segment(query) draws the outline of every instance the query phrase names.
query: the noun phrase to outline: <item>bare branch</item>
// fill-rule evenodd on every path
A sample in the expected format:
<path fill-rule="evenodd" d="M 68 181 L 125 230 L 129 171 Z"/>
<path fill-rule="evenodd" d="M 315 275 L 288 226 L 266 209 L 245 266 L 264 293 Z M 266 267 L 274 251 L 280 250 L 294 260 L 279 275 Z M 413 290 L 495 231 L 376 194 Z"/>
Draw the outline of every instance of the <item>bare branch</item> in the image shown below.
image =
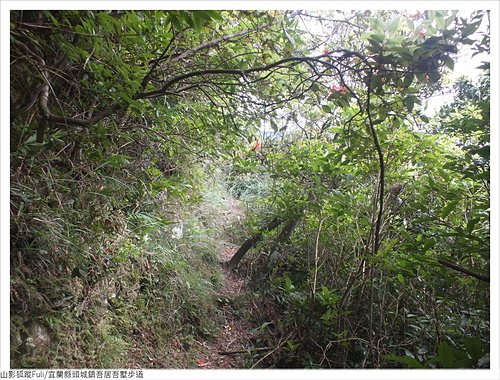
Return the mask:
<path fill-rule="evenodd" d="M 144 90 L 148 83 L 150 79 L 153 72 L 167 53 L 175 39 L 175 33 L 173 33 L 173 28 L 171 26 L 170 30 L 173 34 L 172 37 L 162 53 L 155 61 L 152 66 L 148 73 L 146 74 L 141 83 L 140 88 L 142 90 Z"/>
<path fill-rule="evenodd" d="M 464 268 L 452 263 L 446 261 L 439 258 L 438 262 L 443 266 L 460 272 L 472 277 L 485 282 L 490 282 L 490 277 L 486 276 L 476 273 Z"/>
<path fill-rule="evenodd" d="M 218 351 L 218 354 L 221 355 L 229 355 L 245 353 L 256 352 L 264 351 L 268 351 L 273 349 L 273 347 L 254 347 L 256 348 L 251 348 L 238 350 L 224 351 Z"/>
<path fill-rule="evenodd" d="M 185 51 L 181 54 L 173 58 L 169 63 L 174 63 L 183 59 L 199 51 L 219 44 L 222 42 L 230 40 L 234 38 L 244 36 L 256 31 L 263 29 L 270 26 L 272 24 L 265 24 L 260 26 L 242 31 L 213 40 L 205 43 L 193 48 L 189 49 Z"/>
<path fill-rule="evenodd" d="M 325 54 L 317 57 L 289 57 L 264 66 L 246 69 L 213 69 L 199 70 L 177 76 L 166 82 L 161 89 L 140 94 L 137 94 L 137 99 L 144 99 L 153 98 L 164 95 L 167 92 L 168 88 L 177 83 L 186 79 L 208 75 L 216 75 L 225 74 L 243 76 L 257 72 L 267 71 L 276 68 L 289 68 L 281 65 L 288 63 L 313 63 L 311 62 L 321 63 L 329 67 L 334 67 L 333 64 L 320 59 L 329 55 Z M 334 51 L 328 54 L 341 53 L 345 56 L 356 56 L 365 60 L 365 57 L 361 56 L 359 53 L 343 49 Z"/>

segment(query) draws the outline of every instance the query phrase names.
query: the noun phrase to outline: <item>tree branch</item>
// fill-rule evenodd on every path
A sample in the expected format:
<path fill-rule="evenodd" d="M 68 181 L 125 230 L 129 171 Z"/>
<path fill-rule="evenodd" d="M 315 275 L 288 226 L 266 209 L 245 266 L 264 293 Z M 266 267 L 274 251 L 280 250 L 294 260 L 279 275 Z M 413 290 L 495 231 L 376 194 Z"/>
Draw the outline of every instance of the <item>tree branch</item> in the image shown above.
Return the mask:
<path fill-rule="evenodd" d="M 273 347 L 254 347 L 256 348 L 243 349 L 239 350 L 223 351 L 218 351 L 218 354 L 221 355 L 230 355 L 244 353 L 255 352 L 264 351 L 268 351 L 273 349 Z"/>
<path fill-rule="evenodd" d="M 306 63 L 311 67 L 313 63 L 326 65 L 328 67 L 336 67 L 331 63 L 321 60 L 322 57 L 341 52 L 344 58 L 355 55 L 364 59 L 359 53 L 342 49 L 315 57 L 289 57 L 264 66 L 245 69 L 215 69 L 199 70 L 192 72 L 179 75 L 169 80 L 163 85 L 161 89 L 144 93 L 137 92 L 132 99 L 151 99 L 169 94 L 172 95 L 172 92 L 167 90 L 173 85 L 186 79 L 208 75 L 226 74 L 242 76 L 257 72 L 268 71 L 272 69 L 289 69 L 295 65 L 301 63 Z M 42 113 L 47 120 L 55 123 L 88 127 L 126 107 L 126 105 L 114 104 L 97 112 L 94 116 L 88 119 L 82 119 L 70 117 L 54 115 L 50 110 L 48 106 L 48 101 L 50 85 L 47 75 L 47 68 L 42 58 L 36 55 L 35 58 L 40 64 L 40 69 L 44 75 L 45 82 L 41 91 L 39 99 L 39 105 Z M 189 50 L 174 58 L 173 60 L 177 61 L 195 52 L 236 37 L 245 35 L 268 26 L 268 23 L 259 27 L 236 33 L 216 39 Z M 141 83 L 141 88 L 144 88 L 150 80 L 152 73 L 157 67 L 158 63 L 168 50 L 168 45 L 143 79 Z M 34 54 L 24 44 L 18 43 L 30 56 Z M 182 89 L 191 88 L 197 84 L 191 84 Z"/>
<path fill-rule="evenodd" d="M 50 86 L 48 70 L 44 59 L 34 53 L 23 43 L 16 40 L 16 44 L 24 50 L 29 55 L 33 56 L 39 65 L 38 69 L 40 70 L 44 81 L 37 91 L 39 91 L 38 101 L 41 112 L 47 121 L 61 124 L 82 126 L 83 127 L 89 127 L 108 116 L 114 113 L 122 107 L 118 103 L 99 111 L 92 117 L 88 119 L 81 119 L 55 115 L 51 113 L 48 107 L 48 102 Z"/>
<path fill-rule="evenodd" d="M 49 121 L 56 123 L 70 125 L 75 125 L 83 127 L 89 127 L 93 125 L 104 118 L 113 114 L 121 108 L 121 105 L 115 104 L 107 108 L 103 109 L 98 112 L 92 117 L 88 119 L 81 119 L 63 116 L 54 115 L 50 111 L 48 107 L 49 86 L 48 83 L 45 83 L 41 91 L 39 101 L 39 105 L 43 116 Z"/>
<path fill-rule="evenodd" d="M 172 27 L 171 26 L 170 30 L 173 34 L 172 37 L 167 45 L 158 59 L 156 59 L 148 73 L 145 75 L 141 83 L 140 88 L 141 91 L 145 89 L 150 80 L 151 76 L 153 72 L 159 64 L 166 54 L 170 48 L 170 47 L 175 39 L 175 34 Z"/>
<path fill-rule="evenodd" d="M 265 24 L 260 26 L 242 31 L 213 40 L 200 45 L 191 49 L 185 51 L 171 60 L 170 63 L 174 63 L 183 59 L 199 51 L 219 44 L 222 42 L 230 40 L 236 37 L 240 37 L 265 28 L 270 26 L 272 24 Z"/>
<path fill-rule="evenodd" d="M 490 283 L 490 277 L 486 276 L 476 273 L 452 263 L 446 261 L 439 258 L 438 262 L 443 266 L 455 270 L 482 281 Z"/>
<path fill-rule="evenodd" d="M 280 226 L 286 220 L 282 219 L 276 218 L 270 222 L 260 231 L 255 235 L 245 241 L 238 250 L 225 265 L 232 269 L 236 268 L 243 257 L 246 253 L 248 251 L 258 243 L 262 239 L 265 232 L 273 230 Z"/>
<path fill-rule="evenodd" d="M 168 89 L 170 87 L 176 83 L 189 78 L 202 76 L 206 75 L 225 74 L 244 76 L 251 73 L 257 72 L 266 71 L 279 66 L 285 63 L 294 62 L 306 62 L 311 60 L 314 58 L 300 57 L 289 57 L 291 58 L 286 58 L 268 65 L 254 68 L 244 69 L 212 69 L 200 70 L 180 75 L 171 79 L 165 83 L 161 89 L 137 95 L 139 99 L 145 99 L 158 97 L 163 95 Z"/>
<path fill-rule="evenodd" d="M 340 49 L 326 54 L 315 57 L 293 57 L 285 58 L 264 66 L 246 69 L 213 69 L 199 70 L 177 76 L 166 82 L 159 90 L 138 94 L 137 95 L 137 99 L 149 99 L 164 95 L 171 86 L 186 79 L 208 75 L 212 75 L 225 74 L 243 76 L 257 72 L 267 71 L 274 68 L 289 68 L 281 65 L 288 63 L 320 63 L 330 67 L 336 67 L 332 64 L 319 58 L 327 56 L 330 54 L 341 53 L 346 57 L 351 56 L 358 56 L 364 60 L 365 58 L 358 53 L 344 49 Z"/>

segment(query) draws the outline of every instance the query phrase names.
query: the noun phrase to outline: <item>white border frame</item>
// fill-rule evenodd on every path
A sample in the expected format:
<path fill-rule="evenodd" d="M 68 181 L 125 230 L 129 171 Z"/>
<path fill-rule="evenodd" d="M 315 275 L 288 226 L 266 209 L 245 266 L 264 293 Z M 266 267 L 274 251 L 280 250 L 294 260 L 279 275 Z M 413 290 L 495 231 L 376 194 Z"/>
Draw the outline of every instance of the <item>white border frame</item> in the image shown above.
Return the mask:
<path fill-rule="evenodd" d="M 10 134 L 9 107 L 10 49 L 9 40 L 10 10 L 21 9 L 157 9 L 302 9 L 392 9 L 396 10 L 427 9 L 457 9 L 464 10 L 491 9 L 491 121 L 491 191 L 491 231 L 500 231 L 499 217 L 500 205 L 499 192 L 500 188 L 499 121 L 500 100 L 499 95 L 499 22 L 500 18 L 499 9 L 500 3 L 494 0 L 470 1 L 368 1 L 225 1 L 67 1 L 61 0 L 37 1 L 1 0 L 0 27 L 1 79 L 0 178 L 0 308 L 0 370 L 9 370 L 10 360 L 10 295 L 9 194 L 10 184 L 9 175 L 10 169 L 9 148 Z M 419 380 L 423 379 L 476 380 L 500 380 L 499 321 L 499 260 L 500 246 L 498 237 L 492 234 L 490 258 L 491 274 L 490 292 L 491 296 L 491 366 L 489 370 L 328 370 L 144 370 L 144 379 L 247 379 L 281 377 L 291 380 L 308 378 L 321 379 L 392 379 Z"/>

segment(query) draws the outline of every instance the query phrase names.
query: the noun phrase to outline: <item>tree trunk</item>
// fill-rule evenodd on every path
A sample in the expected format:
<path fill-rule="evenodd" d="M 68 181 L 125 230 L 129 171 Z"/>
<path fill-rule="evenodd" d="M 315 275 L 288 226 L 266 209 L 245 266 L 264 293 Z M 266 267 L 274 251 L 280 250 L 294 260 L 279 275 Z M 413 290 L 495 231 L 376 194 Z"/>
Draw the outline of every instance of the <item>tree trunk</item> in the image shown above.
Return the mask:
<path fill-rule="evenodd" d="M 278 236 L 274 245 L 270 250 L 270 254 L 267 259 L 265 264 L 260 268 L 257 271 L 253 277 L 252 275 L 251 286 L 257 289 L 267 277 L 272 270 L 275 266 L 279 258 L 280 254 L 280 245 L 286 242 L 290 237 L 293 231 L 299 220 L 300 219 L 296 217 L 287 221 L 287 222 Z"/>
<path fill-rule="evenodd" d="M 246 253 L 260 241 L 263 237 L 264 232 L 273 230 L 280 226 L 284 221 L 284 220 L 276 218 L 270 222 L 258 233 L 245 241 L 231 259 L 227 262 L 227 266 L 232 269 L 236 268 Z"/>

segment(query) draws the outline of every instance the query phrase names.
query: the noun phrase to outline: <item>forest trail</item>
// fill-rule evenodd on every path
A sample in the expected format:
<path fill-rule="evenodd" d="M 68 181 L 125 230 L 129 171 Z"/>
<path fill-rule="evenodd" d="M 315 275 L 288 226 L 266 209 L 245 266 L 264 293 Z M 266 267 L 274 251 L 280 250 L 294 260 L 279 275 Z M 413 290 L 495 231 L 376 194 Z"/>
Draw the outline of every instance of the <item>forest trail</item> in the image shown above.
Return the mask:
<path fill-rule="evenodd" d="M 9 256 L 3 255 L 10 305 L 8 343 L 0 347 L 11 368 L 30 369 L 344 368 L 348 369 L 409 368 L 489 368 L 492 312 L 490 279 L 491 233 L 491 71 L 490 42 L 495 20 L 489 9 L 407 11 L 386 9 L 256 10 L 175 10 L 15 9 L 11 0 L 9 26 L 1 24 L 10 40 L 9 127 L 1 130 L 10 166 L 9 223 Z M 234 274 L 222 267 L 241 242 L 245 256 Z"/>
<path fill-rule="evenodd" d="M 245 368 L 242 362 L 245 354 L 246 349 L 253 346 L 252 341 L 254 337 L 252 331 L 252 327 L 247 318 L 258 307 L 245 296 L 249 291 L 248 286 L 244 278 L 224 266 L 222 272 L 222 282 L 218 297 L 219 310 L 221 322 L 220 330 L 211 342 L 206 341 L 202 343 L 204 356 L 196 360 L 198 368 L 213 369 Z M 235 244 L 227 242 L 221 242 L 219 253 L 219 263 L 227 262 L 231 258 L 238 248 Z M 237 300 L 245 300 L 244 304 L 236 303 Z"/>

